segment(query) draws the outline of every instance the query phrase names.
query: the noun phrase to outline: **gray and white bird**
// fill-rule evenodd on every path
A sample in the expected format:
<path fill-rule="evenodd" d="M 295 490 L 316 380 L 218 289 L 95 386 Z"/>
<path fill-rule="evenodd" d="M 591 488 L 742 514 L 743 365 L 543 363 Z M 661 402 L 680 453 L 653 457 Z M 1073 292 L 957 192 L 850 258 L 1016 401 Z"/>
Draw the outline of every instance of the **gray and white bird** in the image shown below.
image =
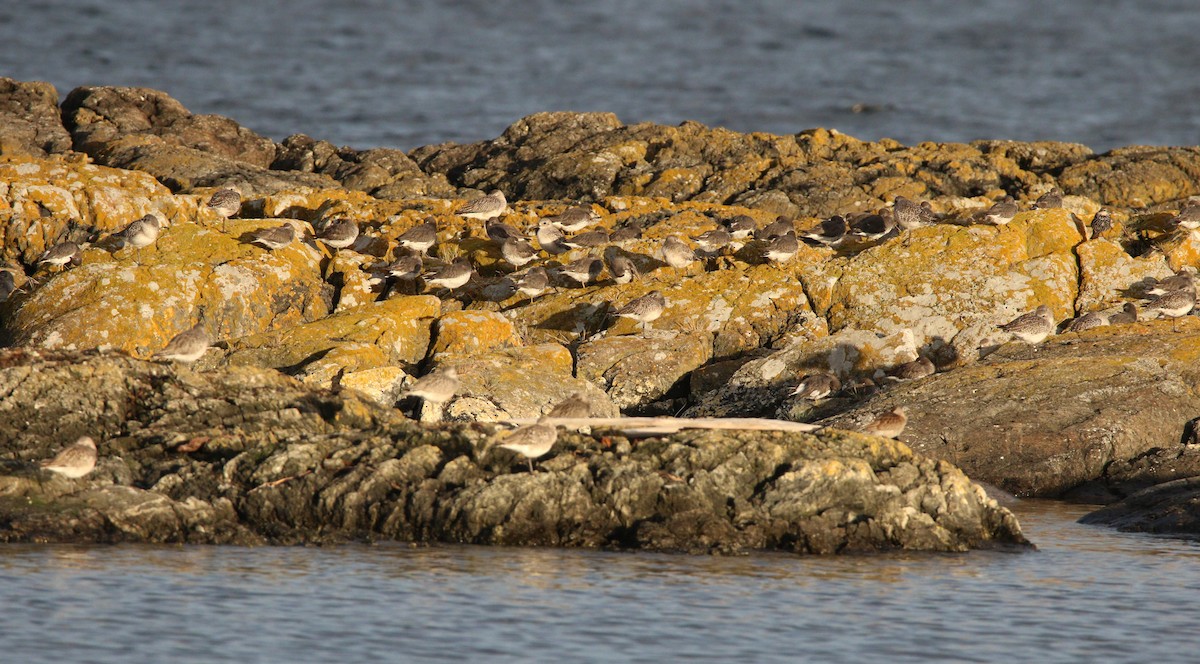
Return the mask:
<path fill-rule="evenodd" d="M 513 281 L 517 291 L 529 298 L 530 302 L 536 297 L 542 294 L 549 286 L 549 275 L 544 267 L 534 267 L 527 270 Z"/>
<path fill-rule="evenodd" d="M 431 216 L 423 223 L 409 229 L 397 237 L 397 245 L 420 254 L 424 254 L 437 243 L 437 229 L 436 222 Z"/>
<path fill-rule="evenodd" d="M 890 411 L 877 416 L 862 428 L 862 433 L 894 439 L 901 435 L 907 424 L 907 409 L 903 407 L 896 407 Z"/>
<path fill-rule="evenodd" d="M 1016 215 L 1019 211 L 1019 206 L 1011 196 L 1005 196 L 1002 200 L 994 204 L 982 213 L 980 218 L 983 223 L 1000 226 L 1009 223 Z"/>
<path fill-rule="evenodd" d="M 1195 291 L 1191 289 L 1174 290 L 1159 296 L 1149 302 L 1143 307 L 1143 311 L 1152 316 L 1172 318 L 1177 318 L 1187 315 L 1194 308 L 1196 301 Z"/>
<path fill-rule="evenodd" d="M 607 231 L 601 230 L 593 230 L 576 234 L 567 239 L 567 243 L 573 247 L 592 248 L 605 246 L 610 243 L 610 235 Z"/>
<path fill-rule="evenodd" d="M 420 254 L 401 256 L 401 257 L 386 266 L 385 269 L 391 277 L 404 281 L 412 281 L 418 278 L 421 274 L 423 267 L 423 262 Z"/>
<path fill-rule="evenodd" d="M 572 419 L 587 418 L 591 416 L 591 404 L 584 392 L 575 392 L 571 396 L 554 406 L 550 411 L 546 413 L 546 418 L 555 418 Z"/>
<path fill-rule="evenodd" d="M 450 264 L 442 267 L 425 276 L 425 282 L 430 285 L 455 290 L 468 284 L 474 275 L 474 269 L 469 261 L 461 258 Z"/>
<path fill-rule="evenodd" d="M 1115 313 L 1108 316 L 1109 324 L 1114 325 L 1126 324 L 1138 322 L 1139 318 L 1139 314 L 1137 306 L 1132 302 L 1126 302 L 1123 307 L 1121 312 Z"/>
<path fill-rule="evenodd" d="M 206 352 L 211 345 L 212 341 L 202 322 L 197 322 L 193 327 L 178 334 L 170 340 L 162 350 L 154 354 L 153 358 L 157 359 L 189 363 L 199 360 Z"/>
<path fill-rule="evenodd" d="M 775 221 L 754 232 L 755 239 L 762 241 L 766 241 L 785 234 L 790 231 L 795 232 L 795 226 L 793 220 L 780 214 Z"/>
<path fill-rule="evenodd" d="M 161 223 L 156 215 L 148 214 L 131 223 L 124 229 L 115 235 L 121 239 L 124 245 L 134 248 L 136 253 L 138 262 L 140 263 L 140 252 L 142 248 L 156 243 L 161 231 Z"/>
<path fill-rule="evenodd" d="M 418 397 L 424 401 L 436 404 L 442 404 L 451 400 L 460 388 L 460 380 L 455 367 L 446 367 L 446 368 L 433 372 L 413 382 L 402 392 L 402 396 Z"/>
<path fill-rule="evenodd" d="M 1053 334 L 1056 325 L 1050 308 L 1045 305 L 1039 305 L 1034 311 L 1023 314 L 1008 323 L 998 326 L 1004 331 L 1026 343 L 1037 344 Z"/>
<path fill-rule="evenodd" d="M 788 231 L 787 233 L 773 238 L 767 242 L 767 247 L 762 255 L 767 261 L 777 263 L 782 263 L 791 259 L 799 251 L 799 243 L 796 235 L 794 231 Z"/>
<path fill-rule="evenodd" d="M 581 287 L 585 286 L 599 278 L 604 268 L 603 263 L 600 259 L 588 256 L 559 267 L 557 272 L 564 277 L 579 284 Z"/>
<path fill-rule="evenodd" d="M 74 261 L 79 255 L 81 251 L 80 245 L 74 242 L 68 241 L 57 244 L 45 252 L 38 261 L 38 265 L 42 265 L 63 266 Z"/>
<path fill-rule="evenodd" d="M 1043 210 L 1061 208 L 1063 203 L 1063 193 L 1061 189 L 1055 187 L 1043 194 L 1033 203 L 1032 209 Z"/>
<path fill-rule="evenodd" d="M 1172 276 L 1159 280 L 1154 280 L 1145 291 L 1148 296 L 1158 296 L 1180 290 L 1190 290 L 1195 291 L 1195 269 L 1189 266 L 1185 266 L 1179 270 Z"/>
<path fill-rule="evenodd" d="M 887 372 L 885 380 L 890 383 L 894 383 L 919 379 L 932 375 L 936 372 L 936 367 L 930 359 L 923 354 L 919 354 L 917 359 L 898 365 Z"/>
<path fill-rule="evenodd" d="M 642 229 L 641 224 L 635 221 L 632 221 L 613 231 L 609 237 L 609 243 L 624 246 L 642 238 Z"/>
<path fill-rule="evenodd" d="M 51 459 L 39 462 L 39 466 L 44 469 L 71 479 L 80 479 L 94 470 L 98 456 L 96 444 L 93 439 L 87 436 L 81 436 L 76 442 L 62 450 Z"/>
<path fill-rule="evenodd" d="M 507 201 L 503 193 L 498 190 L 494 190 L 487 195 L 468 201 L 457 211 L 457 215 L 467 218 L 486 221 L 503 215 L 508 209 Z"/>
<path fill-rule="evenodd" d="M 487 237 L 498 244 L 502 244 L 506 240 L 510 238 L 516 238 L 525 239 L 525 237 L 518 229 L 511 225 L 493 220 L 484 223 L 484 231 Z"/>
<path fill-rule="evenodd" d="M 736 240 L 743 240 L 753 236 L 758 229 L 757 224 L 753 218 L 747 215 L 738 215 L 726 221 L 726 227 L 732 238 Z"/>
<path fill-rule="evenodd" d="M 333 249 L 343 249 L 352 246 L 359 237 L 359 225 L 353 220 L 345 218 L 331 220 L 315 237 Z"/>
<path fill-rule="evenodd" d="M 903 196 L 898 196 L 893 200 L 892 215 L 897 227 L 903 230 L 910 230 L 933 223 L 937 220 L 927 200 L 919 204 Z"/>
<path fill-rule="evenodd" d="M 841 383 L 837 376 L 829 372 L 822 371 L 805 375 L 789 396 L 794 396 L 813 401 L 823 399 L 841 390 Z"/>
<path fill-rule="evenodd" d="M 1092 237 L 1095 237 L 1106 232 L 1112 228 L 1114 224 L 1110 211 L 1105 208 L 1101 208 L 1095 214 L 1090 224 Z"/>
<path fill-rule="evenodd" d="M 289 222 L 282 225 L 259 229 L 252 232 L 250 242 L 272 251 L 284 248 L 291 244 L 297 237 L 296 228 Z"/>
<path fill-rule="evenodd" d="M 715 255 L 721 253 L 733 240 L 731 233 L 723 228 L 720 228 L 707 231 L 692 239 L 697 243 L 699 249 L 709 255 Z"/>
<path fill-rule="evenodd" d="M 211 195 L 206 204 L 207 209 L 217 214 L 222 219 L 222 230 L 227 232 L 227 220 L 240 212 L 242 202 L 240 192 L 235 188 L 227 187 L 218 190 Z"/>
<path fill-rule="evenodd" d="M 694 250 L 676 236 L 669 236 L 664 241 L 661 251 L 664 261 L 670 266 L 677 269 L 685 268 L 697 259 Z"/>
<path fill-rule="evenodd" d="M 801 237 L 835 249 L 844 242 L 850 227 L 843 216 L 835 215 L 823 221 L 816 231 L 805 233 Z"/>
<path fill-rule="evenodd" d="M 1193 230 L 1200 228 L 1200 204 L 1189 202 L 1168 222 L 1171 227 Z"/>
<path fill-rule="evenodd" d="M 870 213 L 854 217 L 849 223 L 851 235 L 870 241 L 879 240 L 891 233 L 895 227 L 894 215 L 886 215 L 875 213 Z"/>
<path fill-rule="evenodd" d="M 1107 326 L 1110 324 L 1109 318 L 1100 312 L 1094 311 L 1082 315 L 1071 321 L 1066 328 L 1064 332 L 1072 332 L 1076 333 L 1091 329 L 1098 327 Z"/>
<path fill-rule="evenodd" d="M 575 233 L 599 221 L 599 215 L 589 206 L 574 206 L 557 215 L 547 218 L 553 225 L 565 232 Z"/>
<path fill-rule="evenodd" d="M 641 323 L 643 331 L 647 330 L 648 324 L 661 316 L 666 306 L 665 298 L 660 291 L 655 290 L 631 301 L 614 312 L 615 316 L 631 319 Z"/>
<path fill-rule="evenodd" d="M 543 416 L 534 424 L 525 426 L 514 430 L 501 438 L 495 443 L 497 447 L 513 451 L 524 457 L 528 461 L 530 473 L 534 472 L 533 460 L 547 454 L 553 447 L 557 439 L 557 430 L 556 426 L 547 422 L 548 416 Z"/>
<path fill-rule="evenodd" d="M 500 248 L 501 254 L 504 260 L 516 268 L 519 268 L 536 259 L 538 252 L 525 239 L 518 237 L 510 237 L 503 242 Z"/>
<path fill-rule="evenodd" d="M 618 253 L 612 253 L 606 260 L 609 272 L 615 284 L 628 284 L 640 276 L 640 274 L 634 262 L 625 255 Z"/>
<path fill-rule="evenodd" d="M 550 222 L 548 219 L 541 219 L 539 223 L 535 236 L 541 249 L 550 255 L 558 255 L 570 251 L 571 247 L 566 241 L 564 233 Z"/>

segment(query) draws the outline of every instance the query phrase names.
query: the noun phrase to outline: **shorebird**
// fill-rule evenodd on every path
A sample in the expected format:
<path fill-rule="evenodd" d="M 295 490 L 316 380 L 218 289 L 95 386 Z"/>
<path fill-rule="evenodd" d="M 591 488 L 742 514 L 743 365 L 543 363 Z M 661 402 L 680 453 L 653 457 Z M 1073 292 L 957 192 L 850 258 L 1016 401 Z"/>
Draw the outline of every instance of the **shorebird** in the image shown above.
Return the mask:
<path fill-rule="evenodd" d="M 758 230 L 757 225 L 753 218 L 747 215 L 737 215 L 726 222 L 727 229 L 733 239 L 742 240 L 748 238 Z"/>
<path fill-rule="evenodd" d="M 835 375 L 829 372 L 818 372 L 805 375 L 789 396 L 798 396 L 804 399 L 816 401 L 825 398 L 841 390 L 841 382 Z"/>
<path fill-rule="evenodd" d="M 892 215 L 896 225 L 903 230 L 909 230 L 933 223 L 936 219 L 928 201 L 918 204 L 902 196 L 897 196 L 893 202 Z"/>
<path fill-rule="evenodd" d="M 40 462 L 39 466 L 44 469 L 71 479 L 80 479 L 94 470 L 97 460 L 97 448 L 93 439 L 87 436 L 81 436 L 76 442 L 60 451 L 54 458 Z"/>
<path fill-rule="evenodd" d="M 1033 209 L 1043 210 L 1061 208 L 1063 201 L 1063 193 L 1061 189 L 1054 187 L 1049 191 L 1041 195 L 1032 205 Z"/>
<path fill-rule="evenodd" d="M 1159 280 L 1155 280 L 1149 284 L 1147 290 L 1145 291 L 1147 295 L 1156 296 L 1164 295 L 1168 293 L 1180 290 L 1195 290 L 1195 269 L 1189 266 L 1185 266 L 1179 270 L 1172 276 Z"/>
<path fill-rule="evenodd" d="M 284 248 L 292 243 L 297 237 L 296 229 L 292 223 L 255 230 L 251 234 L 251 243 L 272 251 Z"/>
<path fill-rule="evenodd" d="M 1092 311 L 1078 317 L 1071 321 L 1069 325 L 1066 327 L 1065 332 L 1079 332 L 1097 327 L 1108 326 L 1110 322 L 1108 317 L 1096 311 Z"/>
<path fill-rule="evenodd" d="M 494 190 L 487 195 L 468 201 L 458 210 L 457 214 L 462 217 L 486 221 L 503 215 L 508 209 L 507 201 L 503 193 L 498 190 Z"/>
<path fill-rule="evenodd" d="M 663 258 L 668 265 L 674 268 L 680 269 L 686 267 L 696 260 L 696 256 L 693 250 L 681 240 L 674 236 L 668 236 L 664 242 L 661 250 Z"/>
<path fill-rule="evenodd" d="M 562 418 L 566 419 L 587 418 L 591 416 L 591 407 L 590 402 L 584 392 L 575 392 L 571 396 L 554 406 L 545 416 L 549 418 Z"/>
<path fill-rule="evenodd" d="M 876 213 L 871 213 L 856 217 L 849 223 L 851 235 L 870 241 L 878 240 L 891 233 L 895 226 L 893 215 L 884 215 Z"/>
<path fill-rule="evenodd" d="M 862 432 L 872 435 L 895 439 L 902 433 L 907 423 L 907 410 L 903 407 L 897 407 L 876 417 L 862 428 Z"/>
<path fill-rule="evenodd" d="M 38 261 L 38 265 L 64 266 L 76 260 L 80 253 L 81 249 L 80 245 L 74 242 L 67 241 L 58 244 L 52 247 L 45 252 Z"/>
<path fill-rule="evenodd" d="M 140 249 L 155 243 L 159 236 L 161 229 L 161 224 L 156 215 L 148 214 L 131 223 L 116 235 L 122 240 L 124 245 L 133 247 L 136 253 L 138 263 L 140 264 Z"/>
<path fill-rule="evenodd" d="M 787 233 L 776 237 L 768 241 L 768 245 L 762 256 L 768 261 L 781 263 L 785 262 L 792 258 L 799 251 L 799 243 L 796 235 L 794 231 L 789 230 Z"/>
<path fill-rule="evenodd" d="M 1195 290 L 1190 289 L 1182 289 L 1173 291 L 1159 296 L 1147 303 L 1143 309 L 1148 314 L 1171 318 L 1178 318 L 1187 314 L 1194 308 L 1196 300 Z"/>
<path fill-rule="evenodd" d="M 212 340 L 201 322 L 197 322 L 194 326 L 172 338 L 165 348 L 153 355 L 154 359 L 170 360 L 186 363 L 191 363 L 200 359 L 210 347 Z"/>
<path fill-rule="evenodd" d="M 413 382 L 401 393 L 401 397 L 416 397 L 421 399 L 423 403 L 430 403 L 439 407 L 453 398 L 460 388 L 460 382 L 456 369 L 452 367 L 447 367 L 438 371 L 429 374 Z"/>
<path fill-rule="evenodd" d="M 1182 228 L 1188 230 L 1194 230 L 1200 227 L 1200 204 L 1189 202 L 1168 222 L 1171 227 Z"/>
<path fill-rule="evenodd" d="M 585 257 L 559 267 L 558 270 L 559 274 L 577 283 L 582 287 L 587 285 L 599 277 L 603 270 L 603 261 L 592 257 Z"/>
<path fill-rule="evenodd" d="M 500 248 L 501 254 L 504 260 L 516 268 L 519 268 L 536 259 L 538 253 L 525 239 L 517 237 L 510 237 L 503 242 Z"/>
<path fill-rule="evenodd" d="M 936 372 L 936 368 L 932 361 L 924 355 L 918 355 L 917 359 L 899 365 L 887 372 L 886 380 L 893 383 L 919 379 L 932 375 Z"/>
<path fill-rule="evenodd" d="M 635 221 L 631 221 L 624 226 L 615 230 L 610 234 L 609 243 L 623 246 L 642 238 L 642 231 L 641 224 Z"/>
<path fill-rule="evenodd" d="M 790 231 L 794 232 L 795 228 L 792 220 L 786 216 L 780 215 L 774 222 L 754 232 L 755 239 L 762 241 L 766 241 L 785 234 Z"/>
<path fill-rule="evenodd" d="M 1092 237 L 1095 237 L 1109 230 L 1113 227 L 1113 220 L 1110 211 L 1105 208 L 1101 208 L 1095 214 L 1091 222 L 1091 229 Z"/>
<path fill-rule="evenodd" d="M 550 255 L 557 255 L 568 252 L 571 248 L 566 242 L 563 232 L 555 226 L 547 219 L 541 219 L 539 223 L 535 236 L 539 243 L 540 248 Z"/>
<path fill-rule="evenodd" d="M 1054 332 L 1055 324 L 1051 310 L 1045 305 L 1039 305 L 1034 311 L 1023 314 L 1008 323 L 998 326 L 1003 330 L 1022 341 L 1031 344 L 1037 344 L 1045 339 Z"/>
<path fill-rule="evenodd" d="M 488 239 L 497 244 L 504 244 L 505 240 L 515 237 L 523 240 L 527 238 L 519 231 L 516 226 L 499 221 L 485 221 L 483 224 L 483 233 L 488 236 Z"/>
<path fill-rule="evenodd" d="M 1133 323 L 1137 322 L 1139 318 L 1137 306 L 1131 302 L 1126 302 L 1121 312 L 1115 313 L 1108 317 L 1109 324 L 1114 325 Z"/>
<path fill-rule="evenodd" d="M 357 223 L 351 219 L 341 218 L 329 222 L 316 237 L 329 247 L 340 250 L 349 247 L 354 244 L 359 235 L 359 228 Z"/>
<path fill-rule="evenodd" d="M 530 302 L 549 287 L 549 276 L 544 267 L 534 267 L 529 269 L 514 281 L 514 285 L 517 291 L 528 297 Z"/>
<path fill-rule="evenodd" d="M 558 215 L 547 218 L 553 225 L 565 232 L 575 233 L 599 221 L 599 215 L 589 206 L 575 206 L 570 208 Z"/>
<path fill-rule="evenodd" d="M 421 275 L 423 264 L 422 257 L 418 254 L 403 256 L 384 267 L 391 277 L 404 281 L 413 281 Z"/>
<path fill-rule="evenodd" d="M 437 243 L 437 230 L 436 221 L 430 216 L 422 224 L 412 227 L 397 237 L 397 245 L 422 255 Z"/>
<path fill-rule="evenodd" d="M 567 244 L 574 247 L 591 248 L 604 246 L 610 243 L 610 237 L 609 233 L 603 230 L 594 230 L 577 234 L 567 239 Z"/>
<path fill-rule="evenodd" d="M 835 248 L 844 242 L 849 229 L 846 221 L 843 216 L 835 215 L 823 221 L 816 232 L 805 233 L 802 237 L 830 247 Z"/>
<path fill-rule="evenodd" d="M 700 250 L 711 255 L 719 254 L 732 242 L 733 238 L 730 232 L 722 228 L 707 231 L 696 237 L 692 238 L 697 244 Z"/>
<path fill-rule="evenodd" d="M 640 276 L 639 272 L 635 264 L 625 255 L 618 253 L 613 253 L 606 261 L 614 283 L 623 285 L 631 282 Z"/>
<path fill-rule="evenodd" d="M 648 324 L 661 316 L 666 306 L 665 298 L 660 291 L 655 290 L 631 301 L 613 313 L 618 316 L 641 322 L 643 333 L 648 329 Z"/>
<path fill-rule="evenodd" d="M 557 428 L 552 424 L 546 422 L 547 416 L 543 416 L 537 423 L 518 428 L 507 434 L 495 443 L 499 447 L 513 451 L 526 458 L 529 465 L 530 474 L 534 472 L 533 460 L 546 454 L 551 450 L 557 439 Z"/>
<path fill-rule="evenodd" d="M 241 206 L 241 194 L 239 189 L 229 187 L 220 189 L 212 194 L 206 204 L 206 208 L 215 213 L 222 219 L 222 231 L 227 233 L 227 220 L 239 213 Z"/>
<path fill-rule="evenodd" d="M 1005 196 L 1002 200 L 994 204 L 980 215 L 983 223 L 995 225 L 1004 225 L 1008 223 L 1015 217 L 1019 210 L 1018 205 L 1011 196 Z"/>
<path fill-rule="evenodd" d="M 444 266 L 425 277 L 425 282 L 429 285 L 446 288 L 452 291 L 466 285 L 474 275 L 474 269 L 470 262 L 463 257 L 450 264 Z"/>

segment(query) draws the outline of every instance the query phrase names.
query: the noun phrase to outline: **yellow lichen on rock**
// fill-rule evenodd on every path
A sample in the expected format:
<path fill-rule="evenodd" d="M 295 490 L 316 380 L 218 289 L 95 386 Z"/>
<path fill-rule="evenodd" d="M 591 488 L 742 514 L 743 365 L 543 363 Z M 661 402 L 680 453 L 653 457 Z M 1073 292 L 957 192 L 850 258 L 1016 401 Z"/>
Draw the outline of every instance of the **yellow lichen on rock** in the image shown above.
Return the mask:
<path fill-rule="evenodd" d="M 517 330 L 513 323 L 499 313 L 474 310 L 448 312 L 436 321 L 436 339 L 432 351 L 435 360 L 452 355 L 475 355 L 498 347 L 517 346 L 523 345 Z"/>

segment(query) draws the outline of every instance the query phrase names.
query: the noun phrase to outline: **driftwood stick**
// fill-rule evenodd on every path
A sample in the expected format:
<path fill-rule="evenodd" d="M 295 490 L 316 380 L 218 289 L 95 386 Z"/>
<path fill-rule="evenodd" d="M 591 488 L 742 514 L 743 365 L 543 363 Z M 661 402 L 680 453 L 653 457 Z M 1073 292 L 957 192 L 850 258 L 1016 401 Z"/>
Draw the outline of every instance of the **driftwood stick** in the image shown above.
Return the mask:
<path fill-rule="evenodd" d="M 573 429 L 589 427 L 596 429 L 615 429 L 630 437 L 644 437 L 671 434 L 687 429 L 813 432 L 823 428 L 817 425 L 762 418 L 685 418 L 663 417 L 619 417 L 617 418 L 550 418 L 545 422 Z M 509 422 L 516 425 L 534 424 L 538 420 L 531 418 L 510 419 Z"/>

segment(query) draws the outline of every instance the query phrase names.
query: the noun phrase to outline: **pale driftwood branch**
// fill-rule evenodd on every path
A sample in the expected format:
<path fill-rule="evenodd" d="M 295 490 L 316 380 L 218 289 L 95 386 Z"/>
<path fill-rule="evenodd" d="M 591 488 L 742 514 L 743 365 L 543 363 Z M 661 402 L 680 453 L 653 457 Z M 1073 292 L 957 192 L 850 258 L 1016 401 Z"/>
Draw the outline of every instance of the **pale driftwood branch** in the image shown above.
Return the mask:
<path fill-rule="evenodd" d="M 589 427 L 596 429 L 615 429 L 630 437 L 643 437 L 670 434 L 687 429 L 773 431 L 812 432 L 823 428 L 817 425 L 762 418 L 684 418 L 662 417 L 619 417 L 617 418 L 550 418 L 544 421 L 567 428 L 578 429 Z M 521 418 L 508 421 L 516 425 L 527 425 L 537 422 L 535 418 Z"/>

